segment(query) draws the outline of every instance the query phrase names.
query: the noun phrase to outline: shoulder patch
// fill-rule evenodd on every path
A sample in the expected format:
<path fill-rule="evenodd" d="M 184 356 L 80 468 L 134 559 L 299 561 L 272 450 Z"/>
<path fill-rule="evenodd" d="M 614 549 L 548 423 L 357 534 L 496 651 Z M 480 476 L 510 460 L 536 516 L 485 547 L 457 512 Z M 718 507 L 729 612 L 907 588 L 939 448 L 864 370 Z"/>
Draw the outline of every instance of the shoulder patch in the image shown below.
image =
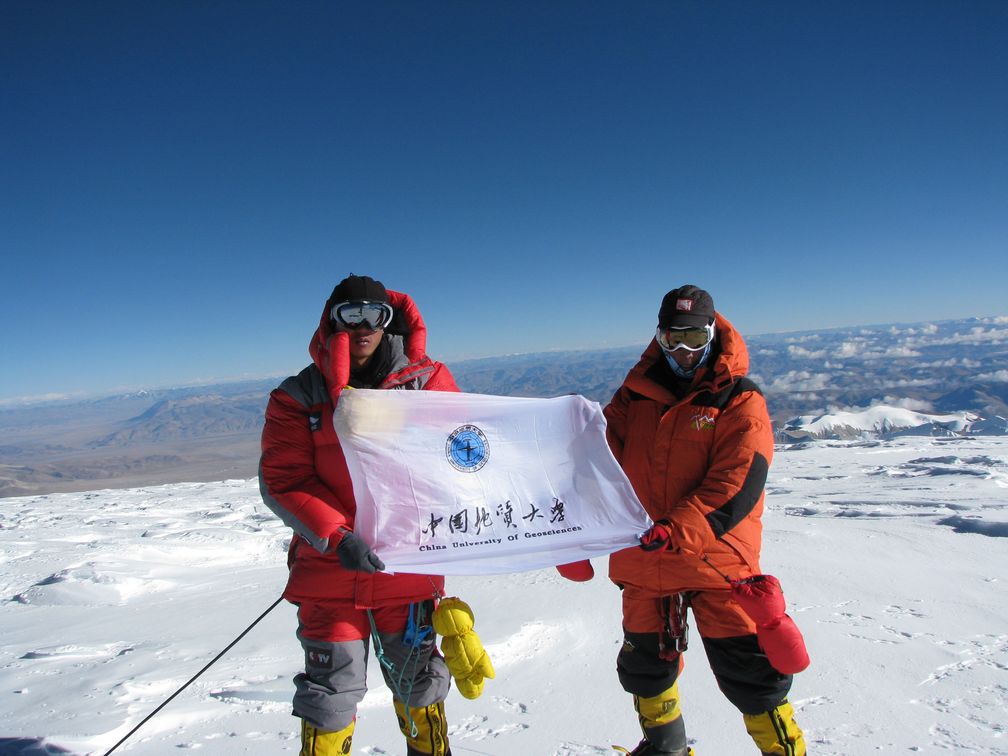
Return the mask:
<path fill-rule="evenodd" d="M 715 392 L 700 392 L 691 403 L 696 406 L 713 407 L 723 410 L 735 396 L 747 391 L 754 391 L 762 396 L 762 392 L 756 383 L 747 377 L 742 377 L 722 390 Z"/>
<path fill-rule="evenodd" d="M 329 401 L 327 385 L 321 373 L 313 363 L 297 375 L 288 378 L 277 388 L 286 393 L 306 408 L 326 403 Z"/>

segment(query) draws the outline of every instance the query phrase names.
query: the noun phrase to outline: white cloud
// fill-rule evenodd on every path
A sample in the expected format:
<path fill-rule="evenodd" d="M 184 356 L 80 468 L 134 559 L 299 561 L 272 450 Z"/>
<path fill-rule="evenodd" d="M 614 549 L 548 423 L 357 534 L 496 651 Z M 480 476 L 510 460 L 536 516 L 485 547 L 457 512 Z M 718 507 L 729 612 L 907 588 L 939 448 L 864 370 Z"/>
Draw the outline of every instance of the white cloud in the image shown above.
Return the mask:
<path fill-rule="evenodd" d="M 885 347 L 877 346 L 864 339 L 856 339 L 843 342 L 835 351 L 833 356 L 842 359 L 853 359 L 870 360 L 918 357 L 922 354 L 908 345 L 902 345 L 898 344 Z"/>
<path fill-rule="evenodd" d="M 889 329 L 891 334 L 896 335 L 901 333 L 909 336 L 934 334 L 938 333 L 939 329 L 937 325 L 929 323 L 915 327 L 911 327 L 900 329 L 895 326 Z"/>
<path fill-rule="evenodd" d="M 921 356 L 921 353 L 905 345 L 896 345 L 882 351 L 873 353 L 873 356 L 884 357 L 917 357 Z"/>
<path fill-rule="evenodd" d="M 834 351 L 834 356 L 841 359 L 861 356 L 866 348 L 866 342 L 863 340 L 856 340 L 854 341 L 845 341 Z"/>
<path fill-rule="evenodd" d="M 792 345 L 788 345 L 788 354 L 793 358 L 806 359 L 824 359 L 826 356 L 826 352 L 824 349 L 815 351 L 807 349 L 803 347 Z"/>
<path fill-rule="evenodd" d="M 949 358 L 941 360 L 935 360 L 927 362 L 921 362 L 917 364 L 917 368 L 953 368 L 957 367 L 972 368 L 977 368 L 982 364 L 978 361 L 963 357 L 965 358 Z"/>
<path fill-rule="evenodd" d="M 881 388 L 886 388 L 926 387 L 933 386 L 938 378 L 933 379 L 901 379 L 886 381 L 881 384 Z"/>
<path fill-rule="evenodd" d="M 66 401 L 77 399 L 87 395 L 83 393 L 50 393 L 46 394 L 15 397 L 0 399 L 0 407 L 11 407 L 24 406 L 42 403 Z"/>
<path fill-rule="evenodd" d="M 992 372 L 979 374 L 973 377 L 975 381 L 994 382 L 1008 382 L 1008 369 L 1003 369 Z"/>
<path fill-rule="evenodd" d="M 918 399 L 904 397 L 886 396 L 882 399 L 882 404 L 886 405 L 925 413 L 933 411 L 933 404 L 929 401 Z"/>
<path fill-rule="evenodd" d="M 912 336 L 923 332 L 923 329 L 913 326 L 905 327 L 901 327 L 897 325 L 894 325 L 883 331 L 891 337 L 906 336 Z"/>
<path fill-rule="evenodd" d="M 806 371 L 789 371 L 783 375 L 773 378 L 767 386 L 769 390 L 782 392 L 803 391 L 817 391 L 826 388 L 830 385 L 831 375 L 823 373 L 813 373 Z"/>
<path fill-rule="evenodd" d="M 1008 328 L 986 328 L 977 325 L 966 332 L 953 334 L 944 338 L 928 341 L 928 345 L 935 346 L 961 344 L 997 344 L 1008 340 Z"/>

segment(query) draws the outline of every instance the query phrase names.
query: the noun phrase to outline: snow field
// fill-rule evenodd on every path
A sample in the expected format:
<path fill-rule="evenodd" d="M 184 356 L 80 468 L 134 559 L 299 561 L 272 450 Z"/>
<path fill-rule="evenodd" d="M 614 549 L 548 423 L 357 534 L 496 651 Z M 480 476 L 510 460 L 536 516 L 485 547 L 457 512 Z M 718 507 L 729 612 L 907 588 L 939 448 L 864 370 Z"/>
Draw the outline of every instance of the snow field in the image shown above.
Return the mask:
<path fill-rule="evenodd" d="M 813 666 L 796 678 L 791 697 L 814 754 L 844 756 L 880 753 L 1008 754 L 1008 575 L 1008 439 L 994 436 L 968 439 L 906 437 L 884 442 L 824 442 L 778 447 L 768 485 L 763 568 L 781 579 L 791 611 L 806 637 Z M 255 480 L 0 499 L 0 753 L 102 753 L 202 667 L 275 600 L 284 585 L 287 529 L 262 506 Z M 596 559 L 596 579 L 583 585 L 566 582 L 551 570 L 487 577 L 449 578 L 449 592 L 468 601 L 498 674 L 475 702 L 451 692 L 447 704 L 453 753 L 544 756 L 611 754 L 610 744 L 634 745 L 639 737 L 633 706 L 616 681 L 614 665 L 620 643 L 618 590 L 605 579 L 605 559 Z M 302 665 L 293 607 L 282 603 L 225 656 L 120 748 L 120 753 L 165 754 L 191 749 L 213 754 L 297 753 L 297 723 L 290 715 L 291 678 Z M 739 716 L 717 691 L 695 633 L 681 685 L 687 729 L 699 756 L 731 756 L 754 753 Z M 354 753 L 402 754 L 389 695 L 371 658 L 370 689 L 360 708 Z"/>

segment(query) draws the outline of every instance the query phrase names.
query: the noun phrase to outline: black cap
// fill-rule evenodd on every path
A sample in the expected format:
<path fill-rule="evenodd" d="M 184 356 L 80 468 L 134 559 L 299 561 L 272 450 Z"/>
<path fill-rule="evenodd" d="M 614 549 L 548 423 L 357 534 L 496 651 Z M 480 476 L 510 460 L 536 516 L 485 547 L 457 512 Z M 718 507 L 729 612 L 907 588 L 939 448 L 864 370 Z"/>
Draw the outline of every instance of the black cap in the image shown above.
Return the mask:
<path fill-rule="evenodd" d="M 664 297 L 661 304 L 658 317 L 658 327 L 704 327 L 715 320 L 715 312 L 712 298 L 709 293 L 693 285 L 684 285 L 667 293 Z"/>
<path fill-rule="evenodd" d="M 340 282 L 334 289 L 329 299 L 329 306 L 349 301 L 389 302 L 387 291 L 381 282 L 366 276 L 357 276 L 352 274 Z"/>

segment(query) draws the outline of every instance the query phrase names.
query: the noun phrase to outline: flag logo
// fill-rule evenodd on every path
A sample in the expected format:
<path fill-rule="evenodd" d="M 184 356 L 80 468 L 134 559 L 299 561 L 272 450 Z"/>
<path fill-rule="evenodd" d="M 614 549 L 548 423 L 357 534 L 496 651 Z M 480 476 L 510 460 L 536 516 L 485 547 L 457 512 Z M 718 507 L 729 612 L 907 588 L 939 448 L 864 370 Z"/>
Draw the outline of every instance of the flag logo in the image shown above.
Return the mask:
<path fill-rule="evenodd" d="M 449 435 L 446 445 L 446 455 L 449 462 L 457 471 L 469 473 L 475 472 L 484 467 L 489 458 L 489 445 L 486 437 L 482 430 L 474 425 L 463 425 Z"/>

